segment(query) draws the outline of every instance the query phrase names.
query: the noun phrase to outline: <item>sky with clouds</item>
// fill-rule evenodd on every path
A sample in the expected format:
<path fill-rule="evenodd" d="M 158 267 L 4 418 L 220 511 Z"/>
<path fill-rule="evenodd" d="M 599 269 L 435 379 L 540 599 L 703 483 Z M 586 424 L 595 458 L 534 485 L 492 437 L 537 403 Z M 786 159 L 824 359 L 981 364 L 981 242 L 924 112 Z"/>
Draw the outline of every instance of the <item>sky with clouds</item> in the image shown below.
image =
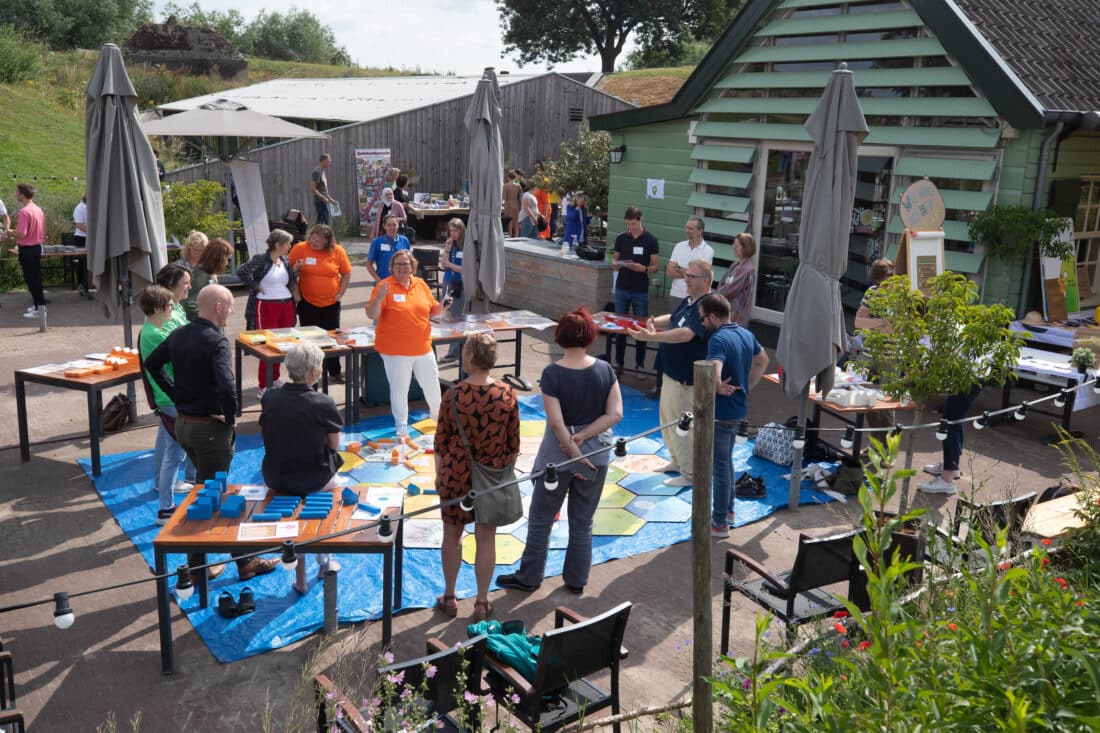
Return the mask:
<path fill-rule="evenodd" d="M 402 2 L 362 3 L 345 0 L 311 0 L 296 6 L 309 10 L 334 32 L 337 42 L 348 50 L 353 60 L 361 66 L 419 68 L 427 73 L 455 73 L 461 75 L 479 75 L 484 67 L 491 66 L 512 72 L 532 73 L 542 71 L 546 67 L 531 65 L 520 68 L 513 58 L 500 58 L 503 46 L 498 13 L 493 0 L 408 0 Z M 269 0 L 236 0 L 232 5 L 249 21 L 264 9 L 273 9 Z M 597 55 L 554 67 L 560 71 L 599 71 L 601 65 Z M 199 6 L 207 10 L 226 8 L 224 3 L 199 0 Z M 159 20 L 162 15 L 164 0 L 158 0 L 154 5 Z M 551 23 L 554 3 L 548 1 L 546 20 Z M 181 5 L 190 5 L 189 0 L 177 1 Z M 285 13 L 287 6 L 274 8 Z"/>

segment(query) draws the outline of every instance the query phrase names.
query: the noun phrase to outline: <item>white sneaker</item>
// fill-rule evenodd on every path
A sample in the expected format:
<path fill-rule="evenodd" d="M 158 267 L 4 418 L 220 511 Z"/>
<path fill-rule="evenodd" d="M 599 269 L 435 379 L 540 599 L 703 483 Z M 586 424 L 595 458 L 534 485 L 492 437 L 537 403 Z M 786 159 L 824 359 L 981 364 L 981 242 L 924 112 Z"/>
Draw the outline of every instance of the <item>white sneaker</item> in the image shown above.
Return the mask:
<path fill-rule="evenodd" d="M 953 482 L 947 481 L 938 476 L 932 480 L 918 485 L 918 490 L 926 493 L 935 494 L 951 495 L 957 493 Z"/>
<path fill-rule="evenodd" d="M 174 493 L 188 493 L 194 488 L 194 484 L 186 481 L 179 481 L 174 484 L 173 489 Z"/>
<path fill-rule="evenodd" d="M 38 318 L 42 315 L 46 315 L 46 308 L 42 307 L 40 310 L 32 307 L 23 313 L 23 318 L 33 319 Z"/>
<path fill-rule="evenodd" d="M 267 388 L 259 388 L 257 391 L 257 398 L 262 399 L 267 390 Z"/>
<path fill-rule="evenodd" d="M 934 464 L 927 464 L 922 467 L 924 472 L 934 476 L 938 476 L 942 473 L 943 469 L 943 462 L 941 461 Z"/>
<path fill-rule="evenodd" d="M 692 477 L 682 475 L 680 476 L 667 479 L 662 482 L 663 485 L 673 487 L 689 487 L 693 485 Z"/>
<path fill-rule="evenodd" d="M 670 461 L 657 468 L 655 472 L 662 473 L 666 473 L 679 472 L 679 465 L 672 461 Z"/>

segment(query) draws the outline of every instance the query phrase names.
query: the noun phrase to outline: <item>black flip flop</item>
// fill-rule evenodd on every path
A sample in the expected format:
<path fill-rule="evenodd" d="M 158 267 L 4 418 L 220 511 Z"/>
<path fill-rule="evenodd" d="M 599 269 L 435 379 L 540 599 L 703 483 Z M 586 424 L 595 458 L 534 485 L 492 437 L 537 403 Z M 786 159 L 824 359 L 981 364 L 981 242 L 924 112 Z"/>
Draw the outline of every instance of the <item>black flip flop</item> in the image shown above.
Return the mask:
<path fill-rule="evenodd" d="M 245 587 L 240 593 L 237 604 L 238 615 L 243 615 L 254 612 L 255 608 L 255 601 L 254 594 L 251 588 Z"/>
<path fill-rule="evenodd" d="M 228 591 L 223 591 L 218 598 L 216 609 L 219 615 L 225 618 L 230 619 L 235 618 L 240 615 L 240 609 L 238 604 L 233 597 Z"/>

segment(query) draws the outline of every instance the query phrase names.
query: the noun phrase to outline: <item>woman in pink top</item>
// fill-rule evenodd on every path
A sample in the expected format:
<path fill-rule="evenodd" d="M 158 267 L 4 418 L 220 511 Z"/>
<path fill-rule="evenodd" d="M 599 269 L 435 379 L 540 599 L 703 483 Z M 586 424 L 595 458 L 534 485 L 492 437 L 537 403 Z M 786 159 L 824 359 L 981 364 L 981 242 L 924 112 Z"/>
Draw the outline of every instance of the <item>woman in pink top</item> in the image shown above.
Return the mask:
<path fill-rule="evenodd" d="M 6 232 L 7 238 L 15 238 L 17 246 L 11 253 L 17 253 L 25 282 L 33 300 L 33 304 L 23 315 L 27 318 L 37 318 L 41 315 L 45 315 L 45 303 L 41 272 L 42 245 L 44 241 L 44 215 L 42 209 L 33 203 L 35 188 L 29 184 L 21 183 L 16 186 L 17 198 L 22 206 L 17 215 L 16 229 Z"/>

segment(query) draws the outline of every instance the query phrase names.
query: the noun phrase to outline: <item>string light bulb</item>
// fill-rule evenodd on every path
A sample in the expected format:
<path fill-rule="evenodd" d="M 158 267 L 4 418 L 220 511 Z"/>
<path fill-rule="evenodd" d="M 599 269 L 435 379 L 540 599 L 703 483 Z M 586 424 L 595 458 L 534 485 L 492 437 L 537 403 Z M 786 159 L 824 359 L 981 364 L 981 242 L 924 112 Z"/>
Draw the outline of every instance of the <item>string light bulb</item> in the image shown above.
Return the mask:
<path fill-rule="evenodd" d="M 792 442 L 792 447 L 796 450 L 802 450 L 805 446 L 805 430 L 802 425 L 798 425 L 795 429 L 794 436 Z"/>
<path fill-rule="evenodd" d="M 546 464 L 543 481 L 545 490 L 553 492 L 558 488 L 558 479 L 556 465 L 552 463 Z"/>
<path fill-rule="evenodd" d="M 179 600 L 187 600 L 194 594 L 194 587 L 191 578 L 189 566 L 186 563 L 177 567 L 177 575 L 176 592 Z"/>
<path fill-rule="evenodd" d="M 384 514 L 379 520 L 377 531 L 379 538 L 383 540 L 388 540 L 392 538 L 394 534 L 393 527 L 393 521 L 389 514 Z"/>
<path fill-rule="evenodd" d="M 298 559 L 296 554 L 294 542 L 291 540 L 285 540 L 282 546 L 282 552 L 281 561 L 283 569 L 288 570 L 295 570 L 298 563 Z"/>
<path fill-rule="evenodd" d="M 54 614 L 54 622 L 56 627 L 63 630 L 71 627 L 75 620 L 75 616 L 68 602 L 68 596 L 66 592 L 59 592 L 54 594 L 55 607 Z"/>
<path fill-rule="evenodd" d="M 1094 393 L 1100 395 L 1100 377 L 1098 377 L 1093 380 L 1092 384 L 1092 388 Z"/>
<path fill-rule="evenodd" d="M 689 412 L 684 412 L 680 417 L 676 429 L 676 434 L 681 437 L 685 437 L 688 435 L 692 425 L 693 417 L 693 413 Z"/>
<path fill-rule="evenodd" d="M 940 419 L 935 435 L 936 439 L 941 442 L 946 440 L 948 436 L 949 424 L 946 419 Z"/>
<path fill-rule="evenodd" d="M 474 498 L 477 492 L 471 490 L 460 500 L 459 505 L 462 510 L 469 512 L 474 511 Z"/>
<path fill-rule="evenodd" d="M 974 428 L 977 430 L 981 430 L 987 427 L 991 418 L 990 411 L 983 411 L 982 415 L 974 421 Z"/>
<path fill-rule="evenodd" d="M 896 422 L 891 432 L 892 435 L 896 436 L 900 435 L 903 431 L 905 426 L 900 422 Z"/>
<path fill-rule="evenodd" d="M 1054 399 L 1053 403 L 1055 407 L 1059 408 L 1063 408 L 1065 405 L 1069 396 L 1069 390 L 1065 389 L 1061 389 L 1058 394 Z"/>
<path fill-rule="evenodd" d="M 842 449 L 851 450 L 854 444 L 855 431 L 854 426 L 847 426 L 843 436 L 841 439 L 840 444 Z"/>
<path fill-rule="evenodd" d="M 739 423 L 739 427 L 735 439 L 736 444 L 740 445 L 742 444 L 746 444 L 748 440 L 748 422 L 742 419 Z"/>
<path fill-rule="evenodd" d="M 621 437 L 617 439 L 614 452 L 617 457 L 625 457 L 627 454 L 627 447 L 626 440 Z"/>
<path fill-rule="evenodd" d="M 1019 406 L 1017 410 L 1015 411 L 1014 416 L 1017 421 L 1022 421 L 1026 419 L 1027 411 L 1029 406 L 1027 402 L 1022 402 Z"/>

